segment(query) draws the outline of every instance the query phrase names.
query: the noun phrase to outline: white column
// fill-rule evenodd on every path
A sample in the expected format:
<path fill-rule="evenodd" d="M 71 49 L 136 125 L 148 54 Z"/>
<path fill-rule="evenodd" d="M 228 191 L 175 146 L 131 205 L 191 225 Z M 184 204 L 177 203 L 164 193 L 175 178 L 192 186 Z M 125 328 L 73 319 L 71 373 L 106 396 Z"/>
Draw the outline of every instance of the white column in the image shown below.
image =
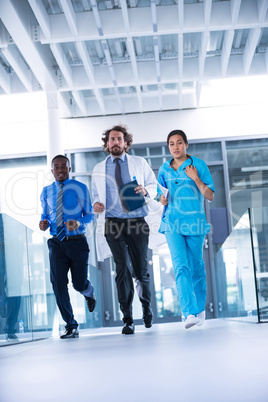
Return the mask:
<path fill-rule="evenodd" d="M 48 122 L 48 139 L 47 158 L 47 162 L 50 169 L 51 161 L 53 157 L 59 154 L 64 154 L 64 148 L 63 141 L 60 124 L 60 113 L 58 103 L 58 94 L 53 92 L 54 93 L 47 93 L 47 100 Z"/>

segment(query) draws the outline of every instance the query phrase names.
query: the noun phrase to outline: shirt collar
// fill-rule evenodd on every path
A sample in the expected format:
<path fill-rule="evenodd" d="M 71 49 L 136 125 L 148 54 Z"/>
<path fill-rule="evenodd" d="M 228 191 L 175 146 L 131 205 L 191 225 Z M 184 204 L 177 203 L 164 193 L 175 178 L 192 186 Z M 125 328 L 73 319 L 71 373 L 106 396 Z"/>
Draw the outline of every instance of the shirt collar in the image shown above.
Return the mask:
<path fill-rule="evenodd" d="M 192 161 L 192 157 L 193 159 L 192 155 L 191 157 L 189 156 L 182 164 L 179 168 L 180 170 L 181 166 L 182 166 L 186 163 L 185 162 L 189 161 L 191 165 Z M 173 169 L 171 165 L 171 164 L 174 159 L 173 157 L 171 160 L 167 161 L 168 163 L 168 167 Z"/>
<path fill-rule="evenodd" d="M 124 162 L 126 157 L 126 153 L 125 152 L 118 158 L 120 159 Z M 112 155 L 110 155 L 112 163 L 113 161 L 114 163 L 115 157 Z"/>
<path fill-rule="evenodd" d="M 61 182 L 55 181 L 56 185 L 59 186 L 61 184 L 65 185 L 69 183 L 70 182 L 70 178 L 67 178 L 65 181 Z"/>

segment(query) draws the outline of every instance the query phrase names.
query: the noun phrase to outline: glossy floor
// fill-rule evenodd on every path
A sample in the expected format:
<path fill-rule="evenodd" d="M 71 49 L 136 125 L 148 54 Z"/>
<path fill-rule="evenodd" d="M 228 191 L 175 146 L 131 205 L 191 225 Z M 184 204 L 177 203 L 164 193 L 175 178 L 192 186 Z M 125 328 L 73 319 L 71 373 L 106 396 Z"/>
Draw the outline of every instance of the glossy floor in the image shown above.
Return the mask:
<path fill-rule="evenodd" d="M 121 327 L 80 331 L 80 339 L 62 340 L 55 338 L 0 348 L 0 402 L 76 401 L 107 402 L 148 402 L 152 401 L 185 402 L 268 402 L 267 364 L 268 360 L 268 324 L 257 324 L 223 320 L 209 320 L 201 327 L 194 327 L 188 330 L 184 329 L 183 323 L 158 324 L 149 329 L 137 325 L 135 335 L 121 335 Z"/>

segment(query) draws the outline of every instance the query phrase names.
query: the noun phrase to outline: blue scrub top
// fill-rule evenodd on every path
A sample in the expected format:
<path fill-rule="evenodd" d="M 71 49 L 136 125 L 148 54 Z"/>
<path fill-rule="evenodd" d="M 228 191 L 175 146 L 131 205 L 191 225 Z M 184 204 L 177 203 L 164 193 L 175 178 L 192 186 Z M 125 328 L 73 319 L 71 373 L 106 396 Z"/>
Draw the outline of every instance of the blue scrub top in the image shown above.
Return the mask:
<path fill-rule="evenodd" d="M 210 224 L 207 223 L 204 208 L 204 198 L 193 180 L 186 175 L 185 170 L 186 166 L 191 165 L 191 160 L 189 157 L 179 168 L 176 172 L 170 164 L 172 160 L 166 162 L 160 167 L 159 171 L 158 180 L 159 184 L 169 190 L 168 197 L 168 205 L 164 207 L 163 214 L 159 231 L 161 233 L 170 232 L 174 231 L 183 235 L 206 235 L 210 230 Z M 201 159 L 191 156 L 194 165 L 198 171 L 198 175 L 202 182 L 206 185 L 213 191 L 215 191 L 214 183 L 206 163 Z M 158 187 L 160 194 L 163 193 L 159 185 Z"/>

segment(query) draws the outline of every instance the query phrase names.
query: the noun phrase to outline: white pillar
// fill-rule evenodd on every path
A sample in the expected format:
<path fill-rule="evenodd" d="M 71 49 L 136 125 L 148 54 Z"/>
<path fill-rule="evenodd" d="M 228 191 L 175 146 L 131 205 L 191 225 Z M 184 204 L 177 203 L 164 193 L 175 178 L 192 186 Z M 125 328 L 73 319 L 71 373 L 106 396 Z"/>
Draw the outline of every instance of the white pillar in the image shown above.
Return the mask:
<path fill-rule="evenodd" d="M 48 122 L 48 138 L 47 159 L 47 163 L 50 169 L 51 165 L 51 161 L 53 157 L 59 154 L 64 154 L 64 148 L 62 135 L 60 125 L 60 113 L 58 103 L 58 94 L 53 92 L 54 93 L 47 93 L 47 100 Z"/>

